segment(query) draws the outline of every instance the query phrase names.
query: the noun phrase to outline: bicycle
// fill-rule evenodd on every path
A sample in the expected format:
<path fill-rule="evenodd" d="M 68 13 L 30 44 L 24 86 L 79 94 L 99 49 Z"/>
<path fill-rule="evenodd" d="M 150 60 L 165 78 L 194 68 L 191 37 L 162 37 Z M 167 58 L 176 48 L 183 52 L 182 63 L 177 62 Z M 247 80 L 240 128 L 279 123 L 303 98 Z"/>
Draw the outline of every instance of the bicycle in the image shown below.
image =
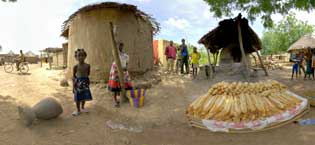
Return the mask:
<path fill-rule="evenodd" d="M 29 69 L 28 63 L 26 62 L 21 62 L 19 65 L 19 70 L 16 70 L 24 74 L 27 73 L 28 73 Z M 7 63 L 5 64 L 4 65 L 4 70 L 6 73 L 10 73 L 13 72 L 14 68 L 16 68 L 16 63 Z"/>

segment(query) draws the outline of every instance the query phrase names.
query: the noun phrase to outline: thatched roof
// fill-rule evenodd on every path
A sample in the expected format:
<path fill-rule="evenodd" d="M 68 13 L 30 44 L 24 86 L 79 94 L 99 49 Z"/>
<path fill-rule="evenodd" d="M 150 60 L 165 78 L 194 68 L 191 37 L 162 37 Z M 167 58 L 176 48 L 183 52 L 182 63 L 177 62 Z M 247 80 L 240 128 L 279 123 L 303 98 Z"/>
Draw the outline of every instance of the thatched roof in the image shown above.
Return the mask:
<path fill-rule="evenodd" d="M 30 57 L 36 57 L 36 54 L 31 51 L 29 51 L 25 53 L 25 56 Z"/>
<path fill-rule="evenodd" d="M 233 57 L 237 57 L 241 56 L 241 53 L 239 44 L 238 31 L 237 24 L 237 20 L 240 20 L 242 34 L 243 46 L 245 50 L 246 53 L 251 53 L 255 51 L 252 46 L 253 46 L 258 50 L 259 50 L 263 47 L 261 47 L 261 42 L 259 38 L 256 33 L 252 30 L 248 24 L 248 20 L 244 18 L 243 17 L 242 19 L 240 14 L 239 16 L 233 19 L 226 19 L 222 21 L 219 22 L 219 26 L 209 32 L 202 37 L 198 42 L 198 43 L 203 44 L 212 52 L 216 52 L 221 49 L 224 48 L 230 48 L 232 52 Z"/>
<path fill-rule="evenodd" d="M 129 11 L 135 15 L 136 17 L 148 22 L 149 23 L 151 24 L 154 31 L 154 34 L 158 33 L 160 29 L 160 25 L 159 24 L 154 18 L 138 9 L 136 6 L 128 4 L 123 3 L 109 2 L 100 2 L 102 3 L 98 3 L 85 6 L 81 8 L 71 15 L 69 17 L 63 24 L 62 27 L 62 32 L 61 36 L 67 37 L 68 35 L 69 27 L 71 24 L 72 19 L 78 14 L 82 12 L 90 11 L 92 10 L 106 8 L 113 8 L 121 10 L 125 10 Z"/>
<path fill-rule="evenodd" d="M 64 51 L 63 50 L 63 48 L 56 48 L 50 47 L 48 48 L 43 49 L 45 50 L 41 50 L 41 52 L 52 53 L 56 53 Z"/>
<path fill-rule="evenodd" d="M 315 49 L 315 38 L 310 35 L 307 35 L 302 37 L 294 43 L 289 47 L 288 52 L 291 52 L 297 50 L 295 51 L 302 50 L 307 50 L 309 48 Z"/>
<path fill-rule="evenodd" d="M 8 55 L 15 55 L 15 54 L 11 49 L 8 53 Z"/>

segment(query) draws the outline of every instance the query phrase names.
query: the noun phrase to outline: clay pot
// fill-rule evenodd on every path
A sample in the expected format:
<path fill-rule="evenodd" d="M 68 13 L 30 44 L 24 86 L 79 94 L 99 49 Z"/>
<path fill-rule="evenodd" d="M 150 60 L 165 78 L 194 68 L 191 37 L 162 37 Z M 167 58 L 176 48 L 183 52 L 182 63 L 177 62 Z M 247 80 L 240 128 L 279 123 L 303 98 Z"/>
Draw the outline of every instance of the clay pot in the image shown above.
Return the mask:
<path fill-rule="evenodd" d="M 56 99 L 49 97 L 42 100 L 36 104 L 31 108 L 27 106 L 19 106 L 18 109 L 20 117 L 25 125 L 28 126 L 32 124 L 35 119 L 39 119 L 48 120 L 56 118 L 61 114 L 62 114 L 63 110 L 61 105 Z"/>

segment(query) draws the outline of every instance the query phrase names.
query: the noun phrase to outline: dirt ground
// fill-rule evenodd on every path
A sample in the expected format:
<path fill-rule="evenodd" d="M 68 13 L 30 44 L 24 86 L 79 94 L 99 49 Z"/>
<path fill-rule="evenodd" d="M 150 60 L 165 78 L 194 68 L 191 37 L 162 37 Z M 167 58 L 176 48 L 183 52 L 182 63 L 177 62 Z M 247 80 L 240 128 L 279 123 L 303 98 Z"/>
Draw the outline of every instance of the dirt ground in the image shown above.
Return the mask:
<path fill-rule="evenodd" d="M 128 104 L 124 104 L 118 109 L 113 107 L 110 95 L 107 91 L 105 85 L 101 83 L 92 85 L 91 87 L 94 100 L 86 104 L 91 113 L 83 114 L 77 117 L 72 117 L 71 114 L 75 108 L 73 100 L 71 87 L 62 87 L 58 84 L 63 77 L 64 72 L 61 70 L 47 70 L 36 65 L 31 65 L 30 73 L 26 75 L 20 75 L 16 73 L 10 74 L 4 72 L 0 65 L 0 145 L 211 145 L 242 145 L 246 144 L 251 145 L 311 145 L 315 144 L 315 126 L 300 126 L 296 124 L 290 124 L 280 128 L 268 131 L 248 134 L 238 134 L 212 133 L 208 131 L 190 127 L 187 122 L 185 115 L 185 109 L 195 98 L 207 92 L 211 85 L 222 80 L 226 80 L 230 76 L 224 76 L 224 74 L 218 74 L 215 79 L 209 80 L 203 79 L 193 80 L 187 76 L 175 75 L 162 75 L 162 82 L 148 90 L 144 107 L 139 109 L 131 108 Z M 17 112 L 17 106 L 21 103 L 33 105 L 43 98 L 49 96 L 53 97 L 59 100 L 62 104 L 64 111 L 62 115 L 57 119 L 46 121 L 38 120 L 30 127 L 26 127 L 22 125 Z M 287 69 L 271 71 L 269 78 L 277 80 L 285 84 L 294 92 L 300 95 L 315 95 L 314 85 L 314 81 L 301 79 L 297 80 L 290 80 L 291 69 Z M 107 126 L 108 122 L 123 125 L 127 128 L 134 128 L 132 129 L 113 129 Z M 302 118 L 315 118 L 315 109 L 310 109 L 312 110 Z"/>

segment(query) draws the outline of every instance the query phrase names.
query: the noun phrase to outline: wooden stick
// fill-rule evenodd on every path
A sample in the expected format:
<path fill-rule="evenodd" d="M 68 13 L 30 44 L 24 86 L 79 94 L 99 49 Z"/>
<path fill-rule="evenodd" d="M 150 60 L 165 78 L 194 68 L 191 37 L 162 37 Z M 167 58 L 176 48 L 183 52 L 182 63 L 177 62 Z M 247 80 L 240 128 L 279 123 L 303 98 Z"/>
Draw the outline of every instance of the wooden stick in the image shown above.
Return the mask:
<path fill-rule="evenodd" d="M 112 22 L 108 23 L 110 24 L 111 35 L 113 47 L 112 48 L 112 54 L 114 58 L 114 60 L 117 66 L 118 70 L 119 79 L 121 87 L 121 102 L 125 102 L 127 101 L 126 92 L 125 88 L 124 77 L 121 61 L 119 56 L 119 52 L 118 51 L 116 42 L 114 32 L 114 27 Z"/>
<path fill-rule="evenodd" d="M 207 48 L 206 47 L 208 57 L 208 61 L 209 67 L 211 71 L 210 72 L 210 78 L 213 78 L 213 72 L 211 63 L 210 54 L 210 50 Z M 207 69 L 207 71 L 208 71 L 208 70 Z"/>
<path fill-rule="evenodd" d="M 268 76 L 268 73 L 264 65 L 260 55 L 256 47 L 252 46 L 255 50 L 257 55 L 258 55 L 259 60 L 262 68 L 263 68 L 264 71 L 266 76 Z"/>
<path fill-rule="evenodd" d="M 50 71 L 52 68 L 52 58 L 50 57 L 50 53 L 47 53 L 48 57 L 49 67 Z"/>
<path fill-rule="evenodd" d="M 42 67 L 42 52 L 40 52 L 40 67 Z"/>
<path fill-rule="evenodd" d="M 216 72 L 216 69 L 215 69 L 218 62 L 218 58 L 219 52 L 216 52 L 214 56 L 215 58 L 214 62 L 215 60 L 214 67 L 214 72 Z"/>
<path fill-rule="evenodd" d="M 246 68 L 246 72 L 245 76 L 246 74 L 246 79 L 249 80 L 249 71 L 248 64 L 245 53 L 243 46 L 242 38 L 241 25 L 240 26 L 241 20 L 241 16 L 239 16 L 237 20 L 238 33 L 239 39 L 239 43 L 242 55 L 242 57 L 244 61 Z"/>

